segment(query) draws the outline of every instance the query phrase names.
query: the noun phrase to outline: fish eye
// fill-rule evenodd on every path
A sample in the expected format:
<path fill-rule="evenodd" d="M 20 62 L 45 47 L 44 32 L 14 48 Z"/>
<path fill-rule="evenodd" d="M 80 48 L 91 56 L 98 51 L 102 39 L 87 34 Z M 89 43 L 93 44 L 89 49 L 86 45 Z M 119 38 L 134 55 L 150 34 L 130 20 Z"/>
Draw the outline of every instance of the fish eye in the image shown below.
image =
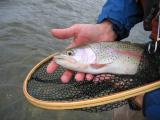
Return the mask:
<path fill-rule="evenodd" d="M 67 55 L 69 56 L 73 56 L 74 54 L 73 50 L 67 50 Z"/>

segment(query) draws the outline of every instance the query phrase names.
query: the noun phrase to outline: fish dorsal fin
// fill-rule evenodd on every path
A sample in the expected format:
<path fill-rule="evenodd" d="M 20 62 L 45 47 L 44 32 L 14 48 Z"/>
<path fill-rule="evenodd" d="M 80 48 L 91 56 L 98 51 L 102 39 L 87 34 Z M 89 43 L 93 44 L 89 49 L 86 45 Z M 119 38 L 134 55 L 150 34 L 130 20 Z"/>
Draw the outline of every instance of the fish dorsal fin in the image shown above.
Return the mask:
<path fill-rule="evenodd" d="M 103 67 L 107 65 L 108 64 L 100 64 L 94 63 L 96 64 L 90 64 L 91 66 L 92 67 L 96 69 L 102 68 Z"/>

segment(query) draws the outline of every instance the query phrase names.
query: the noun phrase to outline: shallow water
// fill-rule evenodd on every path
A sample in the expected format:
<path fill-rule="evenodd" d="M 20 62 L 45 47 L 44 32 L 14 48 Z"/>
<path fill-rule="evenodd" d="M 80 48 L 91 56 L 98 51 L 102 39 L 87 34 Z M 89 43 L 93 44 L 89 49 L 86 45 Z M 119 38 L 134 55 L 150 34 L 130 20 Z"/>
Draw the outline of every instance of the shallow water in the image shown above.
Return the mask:
<path fill-rule="evenodd" d="M 84 1 L 82 0 L 75 1 L 73 0 L 34 0 L 36 1 L 30 0 L 25 1 L 23 0 L 1 0 L 0 3 L 0 77 L 0 96 L 1 94 L 0 103 L 0 116 L 1 120 L 32 120 L 30 119 L 39 120 L 77 120 L 81 119 L 85 120 L 90 119 L 95 120 L 99 119 L 100 120 L 105 118 L 107 120 L 111 119 L 111 115 L 109 112 L 99 113 L 90 113 L 74 111 L 54 111 L 41 109 L 31 105 L 24 97 L 22 89 L 24 78 L 30 69 L 38 62 L 42 59 L 58 50 L 63 49 L 70 41 L 62 42 L 57 40 L 51 36 L 49 32 L 51 28 L 56 28 L 67 27 L 75 23 L 95 23 L 98 12 L 101 5 L 103 1 L 99 1 L 93 2 L 89 0 Z"/>
<path fill-rule="evenodd" d="M 58 28 L 67 27 L 73 24 L 78 23 L 95 23 L 100 9 L 102 5 L 104 0 L 96 0 L 92 1 L 88 0 L 70 0 L 0 0 L 0 96 L 0 119 L 3 120 L 61 120 L 81 120 L 79 119 L 88 120 L 112 120 L 112 111 L 100 113 L 91 113 L 76 111 L 60 111 L 46 110 L 33 106 L 29 103 L 28 103 L 23 94 L 22 89 L 24 79 L 30 69 L 38 62 L 44 58 L 58 50 L 65 48 L 69 41 L 59 41 L 51 36 L 50 32 L 49 32 L 51 28 Z M 137 40 L 142 42 L 146 39 L 148 35 L 138 26 L 139 31 L 135 30 L 129 39 L 129 40 L 133 41 Z"/>

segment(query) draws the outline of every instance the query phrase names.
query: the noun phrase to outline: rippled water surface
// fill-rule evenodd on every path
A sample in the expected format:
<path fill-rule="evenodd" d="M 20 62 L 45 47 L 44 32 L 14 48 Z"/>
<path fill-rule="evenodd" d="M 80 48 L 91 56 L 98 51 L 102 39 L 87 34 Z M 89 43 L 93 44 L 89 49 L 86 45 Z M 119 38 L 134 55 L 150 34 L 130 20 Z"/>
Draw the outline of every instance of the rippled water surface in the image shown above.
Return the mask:
<path fill-rule="evenodd" d="M 38 62 L 42 59 L 58 50 L 62 49 L 70 42 L 62 42 L 57 40 L 51 36 L 49 32 L 51 28 L 58 28 L 67 27 L 75 23 L 95 23 L 98 15 L 98 12 L 103 1 L 96 0 L 96 1 L 85 0 L 85 2 L 82 0 L 18 0 L 0 0 L 0 96 L 0 119 L 3 120 L 79 120 L 81 119 L 86 120 L 90 119 L 95 120 L 101 120 L 105 118 L 107 120 L 111 119 L 111 115 L 107 112 L 101 113 L 90 113 L 74 111 L 54 111 L 41 109 L 31 105 L 24 97 L 22 89 L 24 78 L 30 69 Z"/>
<path fill-rule="evenodd" d="M 67 27 L 75 23 L 95 23 L 100 9 L 103 3 L 103 0 L 52 0 L 0 0 L 0 96 L 0 119 L 3 120 L 81 120 L 79 119 L 88 120 L 111 120 L 112 112 L 95 113 L 91 113 L 76 111 L 54 111 L 41 109 L 31 105 L 24 97 L 22 90 L 23 81 L 29 70 L 38 62 L 44 58 L 58 50 L 65 48 L 69 41 L 63 42 L 57 40 L 51 36 L 50 32 L 49 32 L 51 28 L 58 28 Z M 138 38 L 134 35 L 131 37 L 134 39 L 141 39 L 145 34 L 141 33 L 143 35 Z M 141 32 L 136 32 L 138 34 Z"/>

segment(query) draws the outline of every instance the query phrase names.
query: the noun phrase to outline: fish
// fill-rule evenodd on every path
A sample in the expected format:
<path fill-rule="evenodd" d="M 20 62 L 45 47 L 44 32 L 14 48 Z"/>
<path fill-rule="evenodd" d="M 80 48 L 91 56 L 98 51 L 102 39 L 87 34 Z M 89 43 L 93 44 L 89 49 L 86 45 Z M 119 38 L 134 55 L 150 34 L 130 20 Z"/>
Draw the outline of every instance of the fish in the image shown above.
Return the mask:
<path fill-rule="evenodd" d="M 129 99 L 125 96 L 120 98 L 122 101 L 113 102 L 116 99 L 107 100 L 112 103 L 104 104 L 103 98 L 112 95 L 117 95 L 113 98 L 117 97 L 119 92 L 126 91 L 130 97 L 128 90 L 146 85 L 153 82 L 159 81 L 160 77 L 160 49 L 158 46 L 156 52 L 150 53 L 148 50 L 148 46 L 150 43 L 141 44 L 119 41 L 121 42 L 106 42 L 94 43 L 81 46 L 74 48 L 64 50 L 53 55 L 56 63 L 62 66 L 57 68 L 55 72 L 51 74 L 47 74 L 46 69 L 50 61 L 52 60 L 52 56 L 40 62 L 32 75 L 29 72 L 29 77 L 27 76 L 30 80 L 26 79 L 28 83 L 26 84 L 25 88 L 29 95 L 41 101 L 49 101 L 52 105 L 48 104 L 49 108 L 55 107 L 58 108 L 56 103 L 60 104 L 61 101 L 63 105 L 59 108 L 81 110 L 91 112 L 100 112 L 110 110 L 121 106 L 128 103 L 132 110 L 133 104 L 133 98 Z M 70 69 L 76 71 L 95 74 L 93 80 L 88 81 L 85 77 L 83 81 L 77 82 L 74 77 L 72 77 L 70 82 L 64 85 L 60 80 L 61 76 L 65 70 L 65 68 Z M 98 99 L 96 98 L 101 98 L 96 103 L 102 102 L 102 105 L 94 106 L 92 107 L 94 99 Z M 81 106 L 81 109 L 77 109 L 73 107 L 77 101 L 80 102 L 77 108 Z M 84 101 L 86 106 L 86 101 L 91 101 L 87 105 L 87 107 L 84 107 Z M 147 90 L 143 90 L 138 93 L 136 92 L 137 95 L 142 93 Z M 68 104 L 66 108 L 65 108 L 63 103 Z M 153 89 L 156 86 L 149 86 Z M 73 76 L 76 74 L 76 72 L 73 72 Z M 71 105 L 73 101 L 73 105 Z"/>
<path fill-rule="evenodd" d="M 138 67 L 142 58 L 142 54 L 144 50 L 144 45 L 134 43 L 117 41 L 115 42 L 104 42 L 94 43 L 88 44 L 74 48 L 64 50 L 64 51 L 56 53 L 54 57 L 55 62 L 60 65 L 67 69 L 69 69 L 74 71 L 95 74 L 109 73 L 114 74 L 120 74 L 125 75 L 123 74 L 133 75 L 137 73 Z"/>

